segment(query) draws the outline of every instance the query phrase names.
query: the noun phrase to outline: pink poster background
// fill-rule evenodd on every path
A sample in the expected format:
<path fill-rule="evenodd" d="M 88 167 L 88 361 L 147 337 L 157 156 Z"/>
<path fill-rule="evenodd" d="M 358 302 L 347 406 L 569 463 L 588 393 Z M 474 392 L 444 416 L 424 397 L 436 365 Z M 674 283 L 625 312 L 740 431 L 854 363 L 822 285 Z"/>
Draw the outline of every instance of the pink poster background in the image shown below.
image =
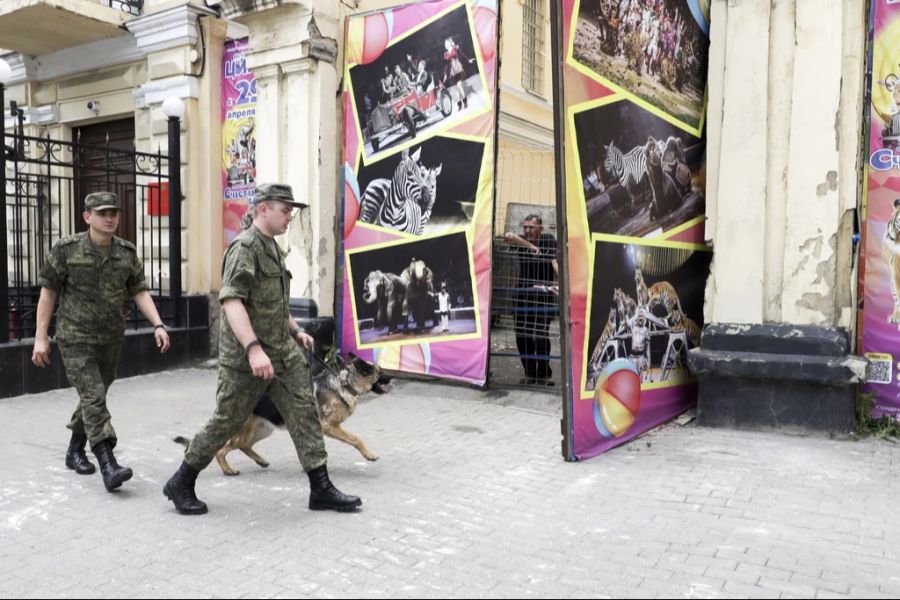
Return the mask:
<path fill-rule="evenodd" d="M 343 236 L 340 256 L 343 280 L 339 320 L 341 350 L 345 354 L 351 352 L 391 370 L 458 380 L 480 385 L 485 383 L 489 342 L 494 154 L 497 24 L 497 0 L 439 0 L 428 2 L 414 2 L 403 6 L 350 17 L 347 24 L 347 65 L 344 78 L 343 107 Z M 387 48 L 422 28 L 423 23 L 465 5 L 476 36 L 475 48 L 487 87 L 488 111 L 461 121 L 448 118 L 449 128 L 440 127 L 417 137 L 407 145 L 411 153 L 425 140 L 434 135 L 451 136 L 483 141 L 487 147 L 472 220 L 466 231 L 471 248 L 480 337 L 474 339 L 402 343 L 392 342 L 374 347 L 360 348 L 353 302 L 347 256 L 347 252 L 360 251 L 383 243 L 415 239 L 390 230 L 360 225 L 357 220 L 363 194 L 357 176 L 365 160 L 377 161 L 395 159 L 401 147 L 386 152 L 388 156 L 363 157 L 363 139 L 351 94 L 351 70 L 355 65 L 374 63 Z M 443 39 L 434 39 L 434 45 L 442 45 Z M 363 274 L 354 283 L 358 286 Z"/>
<path fill-rule="evenodd" d="M 591 256 L 592 234 L 587 228 L 584 202 L 579 191 L 578 160 L 571 108 L 618 93 L 577 67 L 569 56 L 574 33 L 573 16 L 584 0 L 563 0 L 561 4 L 562 38 L 562 57 L 565 62 L 562 79 L 563 93 L 563 122 L 567 128 L 564 154 L 569 263 L 571 370 L 572 396 L 566 400 L 571 403 L 572 424 L 570 432 L 575 459 L 583 459 L 599 455 L 636 437 L 696 405 L 697 389 L 695 382 L 669 387 L 645 387 L 640 391 L 639 408 L 630 427 L 618 436 L 608 438 L 595 423 L 595 403 L 593 394 L 585 395 L 581 386 L 587 366 L 585 359 L 589 325 L 587 321 L 589 291 L 593 277 L 603 277 L 603 273 L 593 273 Z M 666 242 L 704 243 L 705 225 L 702 220 L 692 225 L 667 232 L 655 239 Z M 707 5 L 697 0 L 683 0 L 694 16 L 704 15 Z M 591 315 L 595 319 L 606 319 L 605 315 Z M 625 237 L 621 243 L 628 243 Z"/>

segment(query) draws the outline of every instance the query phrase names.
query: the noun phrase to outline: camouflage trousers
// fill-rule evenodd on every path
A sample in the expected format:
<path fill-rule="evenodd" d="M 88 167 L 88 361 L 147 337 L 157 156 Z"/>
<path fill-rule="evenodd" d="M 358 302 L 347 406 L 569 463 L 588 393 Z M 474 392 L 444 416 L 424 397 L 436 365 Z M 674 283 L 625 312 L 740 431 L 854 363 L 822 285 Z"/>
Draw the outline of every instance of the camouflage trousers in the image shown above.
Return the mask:
<path fill-rule="evenodd" d="M 300 463 L 307 472 L 326 463 L 327 457 L 322 430 L 311 391 L 308 366 L 303 362 L 297 362 L 288 367 L 281 361 L 272 360 L 276 375 L 281 381 L 260 379 L 251 373 L 224 366 L 219 366 L 217 390 L 217 407 L 208 422 L 193 439 L 185 454 L 185 461 L 193 468 L 201 470 L 208 466 L 218 451 L 234 435 L 238 432 L 255 407 L 263 393 L 267 393 L 285 420 L 286 426 L 294 444 Z"/>
<path fill-rule="evenodd" d="M 114 381 L 120 354 L 121 343 L 105 345 L 59 343 L 60 350 L 67 377 L 79 395 L 79 405 L 75 410 L 67 427 L 74 432 L 86 434 L 91 448 L 101 441 L 109 440 L 112 446 L 116 446 L 117 438 L 107 406 L 107 393 L 110 386 Z"/>

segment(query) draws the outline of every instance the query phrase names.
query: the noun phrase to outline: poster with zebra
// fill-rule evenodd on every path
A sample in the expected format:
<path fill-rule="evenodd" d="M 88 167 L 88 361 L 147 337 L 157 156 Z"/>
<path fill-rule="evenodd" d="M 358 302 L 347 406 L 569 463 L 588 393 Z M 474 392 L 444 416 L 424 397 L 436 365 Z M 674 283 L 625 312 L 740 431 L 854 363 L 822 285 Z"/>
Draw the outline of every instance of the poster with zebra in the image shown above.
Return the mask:
<path fill-rule="evenodd" d="M 696 405 L 697 388 L 686 369 L 686 353 L 700 342 L 705 287 L 712 254 L 705 244 L 705 136 L 703 130 L 708 52 L 709 0 L 561 0 L 553 16 L 562 33 L 557 54 L 565 60 L 554 106 L 566 131 L 557 133 L 563 167 L 558 175 L 564 196 L 568 274 L 569 365 L 571 385 L 567 398 L 564 454 L 571 459 L 587 459 L 619 446 Z"/>
<path fill-rule="evenodd" d="M 471 2 L 459 1 L 402 35 L 396 35 L 397 11 L 376 12 L 362 20 L 366 33 L 358 52 L 348 55 L 351 64 L 347 70 L 352 111 L 361 137 L 364 161 L 368 163 L 416 143 L 442 130 L 491 111 L 482 53 L 477 39 Z M 387 45 L 376 55 L 370 43 L 376 34 L 387 34 Z"/>
<path fill-rule="evenodd" d="M 704 141 L 618 96 L 609 96 L 573 107 L 571 128 L 575 136 L 576 163 L 588 228 L 591 232 L 641 237 L 652 234 L 671 233 L 677 228 L 688 228 L 704 220 L 705 206 Z"/>
<path fill-rule="evenodd" d="M 391 343 L 407 344 L 413 341 L 465 340 L 479 337 L 479 308 L 476 302 L 474 265 L 465 231 L 446 235 L 425 237 L 414 241 L 389 243 L 348 251 L 347 261 L 358 348 L 363 349 Z"/>
<path fill-rule="evenodd" d="M 568 50 L 568 61 L 574 68 L 649 110 L 699 136 L 702 128 L 705 111 L 706 81 L 709 41 L 708 0 L 576 0 L 572 17 L 573 33 Z"/>
<path fill-rule="evenodd" d="M 490 166 L 484 164 L 485 158 L 492 158 L 485 151 L 484 141 L 454 137 L 438 136 L 370 165 L 361 165 L 357 178 L 362 195 L 358 224 L 419 236 L 467 226 L 471 223 L 479 188 L 479 180 L 483 174 L 489 174 Z"/>
<path fill-rule="evenodd" d="M 581 380 L 583 393 L 592 394 L 605 367 L 615 360 L 624 358 L 632 362 L 640 377 L 642 391 L 681 385 L 692 381 L 687 365 L 687 350 L 699 346 L 703 319 L 705 283 L 711 265 L 712 253 L 706 245 L 597 235 L 593 237 L 594 273 L 588 300 L 588 322 L 590 326 L 584 359 L 585 369 Z"/>
<path fill-rule="evenodd" d="M 343 102 L 343 200 L 340 275 L 343 281 L 338 309 L 338 336 L 343 354 L 352 352 L 389 370 L 452 379 L 482 386 L 487 378 L 491 284 L 497 80 L 498 0 L 428 0 L 353 15 L 347 19 Z"/>

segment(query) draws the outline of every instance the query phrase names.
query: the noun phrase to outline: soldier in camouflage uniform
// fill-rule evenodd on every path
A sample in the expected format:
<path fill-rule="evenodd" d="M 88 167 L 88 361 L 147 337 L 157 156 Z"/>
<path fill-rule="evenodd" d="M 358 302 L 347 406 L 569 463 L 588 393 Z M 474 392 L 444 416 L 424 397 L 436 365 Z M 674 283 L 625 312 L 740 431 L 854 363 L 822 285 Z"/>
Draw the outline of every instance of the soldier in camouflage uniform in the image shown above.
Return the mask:
<path fill-rule="evenodd" d="M 37 312 L 37 328 L 32 360 L 39 368 L 50 365 L 49 325 L 57 295 L 60 301 L 57 318 L 56 337 L 68 379 L 77 390 L 80 400 L 68 426 L 72 434 L 65 462 L 68 468 L 85 475 L 96 472 L 85 453 L 85 444 L 89 443 L 100 464 L 104 484 L 108 491 L 113 491 L 132 477 L 132 470 L 119 466 L 113 453 L 117 440 L 106 401 L 107 392 L 115 377 L 125 327 L 124 304 L 131 296 L 139 309 L 154 326 L 155 342 L 162 353 L 169 349 L 169 339 L 147 287 L 142 263 L 133 244 L 113 235 L 118 226 L 120 210 L 117 196 L 109 192 L 90 193 L 85 199 L 83 218 L 89 226 L 89 231 L 60 239 L 53 247 L 40 273 L 39 283 L 42 287 Z"/>
<path fill-rule="evenodd" d="M 264 391 L 269 395 L 284 418 L 301 464 L 310 480 L 309 509 L 351 511 L 361 506 L 361 499 L 338 491 L 328 477 L 323 434 L 310 384 L 309 366 L 297 343 L 311 351 L 314 340 L 298 326 L 289 312 L 290 273 L 283 264 L 285 255 L 273 237 L 285 232 L 292 218 L 292 208 L 308 206 L 294 199 L 291 187 L 280 184 L 260 184 L 256 190 L 253 204 L 243 224 L 244 229 L 229 245 L 224 258 L 222 287 L 219 296 L 223 309 L 220 330 L 217 406 L 209 421 L 190 443 L 181 466 L 164 486 L 164 492 L 181 514 L 204 514 L 208 506 L 196 498 L 195 484 L 198 473 L 207 467 L 217 452 L 244 425 Z"/>

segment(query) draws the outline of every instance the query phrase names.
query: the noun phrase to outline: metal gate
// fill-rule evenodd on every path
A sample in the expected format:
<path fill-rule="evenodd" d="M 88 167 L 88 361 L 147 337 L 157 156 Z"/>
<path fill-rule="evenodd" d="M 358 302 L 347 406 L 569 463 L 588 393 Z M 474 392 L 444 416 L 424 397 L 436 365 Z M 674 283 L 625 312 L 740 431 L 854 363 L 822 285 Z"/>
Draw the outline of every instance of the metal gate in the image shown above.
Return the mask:
<path fill-rule="evenodd" d="M 554 155 L 552 150 L 541 151 L 502 141 L 498 150 L 497 183 L 494 223 L 490 364 L 489 382 L 497 386 L 530 387 L 548 390 L 559 389 L 562 379 L 559 312 L 560 300 L 556 261 L 549 265 L 543 255 L 534 255 L 508 237 L 508 232 L 524 238 L 523 224 L 527 217 L 538 217 L 528 222 L 541 221 L 543 234 L 557 238 L 557 211 L 555 193 Z"/>
<path fill-rule="evenodd" d="M 0 237 L 0 265 L 7 267 L 0 280 L 0 307 L 6 308 L 6 314 L 0 315 L 0 343 L 34 336 L 36 307 L 40 289 L 37 283 L 39 271 L 53 244 L 61 237 L 74 233 L 78 222 L 82 220 L 83 196 L 93 191 L 106 190 L 117 193 L 121 202 L 130 204 L 128 213 L 134 222 L 120 225 L 120 231 L 129 231 L 144 263 L 148 283 L 167 324 L 177 325 L 178 310 L 175 300 L 180 294 L 180 276 L 173 278 L 175 290 L 169 283 L 169 274 L 180 268 L 181 258 L 178 245 L 169 252 L 168 218 L 171 211 L 180 211 L 179 199 L 168 199 L 169 179 L 168 158 L 159 152 L 154 154 L 111 148 L 108 142 L 105 146 L 84 145 L 77 140 L 68 141 L 24 135 L 21 126 L 11 135 L 0 132 L 3 151 L 0 161 L 0 214 L 5 206 L 5 229 Z M 130 305 L 128 319 L 130 326 L 137 328 L 144 318 Z"/>

